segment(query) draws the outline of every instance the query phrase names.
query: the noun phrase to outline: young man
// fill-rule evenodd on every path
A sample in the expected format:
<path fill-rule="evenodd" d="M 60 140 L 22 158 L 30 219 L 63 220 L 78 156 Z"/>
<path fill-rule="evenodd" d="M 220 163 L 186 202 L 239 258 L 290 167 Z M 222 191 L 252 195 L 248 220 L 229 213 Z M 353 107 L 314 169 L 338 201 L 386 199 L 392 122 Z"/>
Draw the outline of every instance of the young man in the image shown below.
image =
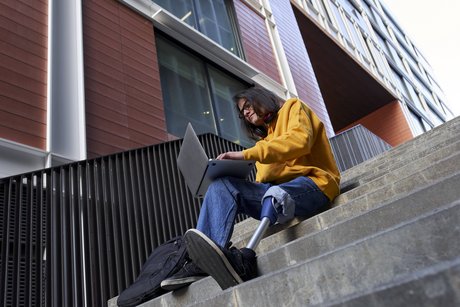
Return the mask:
<path fill-rule="evenodd" d="M 163 288 L 171 290 L 185 286 L 209 274 L 214 278 L 223 289 L 230 287 L 255 277 L 257 273 L 255 251 L 249 248 L 238 249 L 227 246 L 232 235 L 235 217 L 239 213 L 244 213 L 256 219 L 268 218 L 271 224 L 278 222 L 283 223 L 297 216 L 309 217 L 321 212 L 339 193 L 340 174 L 336 165 L 323 124 L 312 110 L 301 101 L 295 98 L 283 101 L 269 91 L 261 88 L 251 88 L 235 95 L 234 100 L 240 117 L 249 136 L 259 140 L 252 148 L 236 152 L 227 152 L 219 155 L 217 159 L 238 159 L 255 160 L 257 169 L 256 182 L 230 177 L 221 178 L 213 182 L 206 193 L 200 213 L 196 229 L 189 230 L 185 235 L 187 249 L 191 259 L 177 274 L 161 283 Z"/>

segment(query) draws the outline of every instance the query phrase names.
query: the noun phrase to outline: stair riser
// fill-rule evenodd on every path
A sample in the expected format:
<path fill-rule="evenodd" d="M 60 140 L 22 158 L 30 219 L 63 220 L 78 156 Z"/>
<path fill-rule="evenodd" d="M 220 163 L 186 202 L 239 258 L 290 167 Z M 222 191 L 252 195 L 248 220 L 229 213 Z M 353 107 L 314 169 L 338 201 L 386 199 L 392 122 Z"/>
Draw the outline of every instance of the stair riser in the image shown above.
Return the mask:
<path fill-rule="evenodd" d="M 414 179 L 419 183 L 419 186 L 423 186 L 423 184 L 437 178 L 441 178 L 445 175 L 457 171 L 460 167 L 460 150 L 453 151 L 454 155 L 449 155 L 452 153 L 450 150 L 445 152 L 446 155 L 440 154 L 433 158 L 433 160 L 428 159 L 423 161 L 417 161 L 418 164 L 409 164 L 366 184 L 360 186 L 344 194 L 339 195 L 334 202 L 334 207 L 348 202 L 361 196 L 375 191 L 382 190 L 382 188 L 390 188 L 392 189 L 388 192 L 394 195 L 391 190 L 402 190 L 394 185 L 396 183 L 407 190 L 402 192 L 407 192 L 414 188 Z M 382 199 L 386 199 L 384 195 Z"/>
<path fill-rule="evenodd" d="M 460 172 L 460 152 L 427 168 L 416 175 L 410 175 L 405 179 L 402 175 L 409 175 L 405 171 L 398 180 L 382 186 L 374 186 L 373 190 L 366 186 L 366 190 L 355 194 L 353 199 L 348 195 L 340 200 L 340 205 L 319 215 L 297 225 L 287 234 L 285 240 L 290 241 L 298 237 L 298 233 L 310 233 L 321 230 L 326 225 L 331 225 L 339 222 L 344 219 L 353 217 L 393 199 L 406 195 L 448 177 Z M 242 247 L 248 243 L 253 231 L 248 226 L 246 235 L 232 238 L 233 242 L 236 246 Z M 265 251 L 270 249 L 270 247 L 265 247 L 265 244 L 272 245 L 267 239 L 261 241 L 257 251 Z M 279 240 L 281 243 L 281 238 L 271 235 L 268 240 Z M 259 222 L 254 221 L 253 226 L 255 228 Z"/>
<path fill-rule="evenodd" d="M 402 179 L 406 177 L 411 176 L 421 169 L 438 162 L 441 160 L 460 152 L 460 141 L 459 141 L 421 158 L 417 160 L 413 159 L 410 164 L 401 164 L 399 169 L 393 169 L 392 172 L 384 172 L 379 174 L 380 178 L 376 178 L 376 179 L 360 186 L 346 193 L 339 195 L 334 202 L 334 206 L 339 206 L 365 194 L 381 188 L 386 185 Z M 252 219 L 248 221 L 243 221 L 235 226 L 234 234 L 231 240 L 235 243 L 250 236 L 255 230 L 258 224 L 259 223 Z M 370 177 L 378 176 L 375 174 Z"/>
<path fill-rule="evenodd" d="M 460 199 L 460 178 L 460 174 L 445 181 L 431 186 L 406 197 L 384 205 L 376 209 L 350 219 L 342 217 L 337 220 L 335 218 L 331 219 L 323 218 L 321 223 L 323 230 L 309 235 L 297 226 L 264 239 L 263 249 L 257 251 L 260 255 L 258 259 L 260 276 L 321 255 L 332 251 L 351 243 L 379 233 L 400 224 L 439 209 Z M 299 238 L 291 243 L 287 244 L 293 237 Z"/>
<path fill-rule="evenodd" d="M 395 170 L 401 169 L 410 165 L 414 167 L 419 165 L 423 167 L 438 160 L 451 155 L 455 153 L 460 151 L 460 138 L 455 138 L 457 139 L 448 140 L 446 144 L 442 144 L 442 147 L 431 147 L 427 150 L 415 152 L 404 156 L 399 159 L 389 159 L 384 162 L 380 167 L 373 168 L 370 173 L 365 176 L 360 177 L 359 179 L 360 185 L 365 183 L 373 180 L 385 174 L 390 173 Z"/>
<path fill-rule="evenodd" d="M 344 179 L 362 176 L 362 174 L 367 172 L 368 169 L 372 169 L 382 164 L 386 157 L 394 157 L 395 159 L 400 156 L 409 155 L 425 148 L 434 147 L 447 140 L 457 140 L 460 133 L 460 117 L 449 122 L 441 127 L 434 129 L 410 141 L 396 147 L 378 156 L 364 162 L 344 172 Z"/>
<path fill-rule="evenodd" d="M 285 270 L 265 275 L 257 279 L 245 283 L 227 291 L 235 291 L 233 306 L 280 306 L 287 305 L 302 306 L 308 304 L 319 304 L 357 293 L 364 292 L 408 275 L 412 273 L 443 262 L 453 261 L 460 256 L 460 244 L 454 244 L 460 235 L 460 207 L 457 203 L 455 206 L 391 231 L 376 236 L 313 260 L 298 264 Z M 229 293 L 224 293 L 205 302 L 207 305 L 220 306 L 229 304 Z"/>
<path fill-rule="evenodd" d="M 415 276 L 409 281 L 379 290 L 373 293 L 366 294 L 359 297 L 342 302 L 326 304 L 328 306 L 359 307 L 369 307 L 367 306 L 382 307 L 388 306 L 395 307 L 405 307 L 409 306 L 426 307 L 438 306 L 449 307 L 460 306 L 460 264 L 458 263 L 445 269 L 420 276 Z"/>

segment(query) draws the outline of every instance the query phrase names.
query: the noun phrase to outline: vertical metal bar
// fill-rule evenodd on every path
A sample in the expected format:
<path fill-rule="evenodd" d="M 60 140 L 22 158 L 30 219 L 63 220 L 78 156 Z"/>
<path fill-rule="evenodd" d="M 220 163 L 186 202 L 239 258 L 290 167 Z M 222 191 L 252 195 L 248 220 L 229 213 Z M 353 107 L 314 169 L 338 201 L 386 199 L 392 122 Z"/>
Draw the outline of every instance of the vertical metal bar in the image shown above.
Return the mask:
<path fill-rule="evenodd" d="M 102 192 L 102 158 L 98 158 L 95 162 L 93 173 L 94 173 L 94 202 L 96 214 L 96 220 L 95 227 L 96 233 L 94 238 L 95 256 L 95 262 L 98 266 L 96 278 L 95 282 L 99 291 L 94 293 L 97 297 L 94 298 L 99 306 L 105 303 L 101 301 L 101 298 L 107 297 L 109 293 L 108 288 L 108 274 L 106 254 L 106 240 L 104 212 L 104 206 Z"/>
<path fill-rule="evenodd" d="M 156 174 L 155 170 L 156 168 L 154 151 L 155 153 L 155 147 L 151 147 L 147 149 L 147 158 L 148 174 L 150 186 L 151 194 L 152 198 L 151 199 L 151 208 L 153 209 L 152 213 L 153 219 L 152 218 L 153 223 L 152 228 L 154 241 L 153 248 L 157 247 L 162 238 L 161 215 L 161 205 L 159 201 L 159 193 L 157 187 L 157 181 L 155 176 Z"/>
<path fill-rule="evenodd" d="M 16 293 L 18 289 L 16 287 L 16 270 L 17 264 L 14 263 L 17 258 L 16 253 L 17 241 L 17 233 L 16 233 L 18 209 L 17 202 L 17 197 L 18 193 L 17 188 L 17 177 L 10 177 L 9 182 L 7 200 L 7 204 L 5 238 L 4 247 L 5 245 L 4 270 L 4 284 L 6 289 L 5 293 L 4 302 L 5 306 L 16 305 Z"/>
<path fill-rule="evenodd" d="M 109 201 L 112 207 L 111 214 L 112 223 L 113 249 L 112 253 L 114 257 L 114 272 L 115 276 L 114 281 L 115 288 L 114 289 L 114 293 L 118 293 L 122 290 L 121 285 L 124 285 L 123 280 L 124 267 L 123 266 L 123 247 L 122 242 L 123 238 L 121 235 L 121 229 L 120 216 L 119 211 L 120 205 L 116 196 L 116 182 L 118 181 L 116 177 L 117 175 L 115 169 L 114 161 L 114 157 L 112 156 L 107 158 L 108 178 L 108 193 Z"/>
<path fill-rule="evenodd" d="M 51 306 L 58 307 L 62 305 L 61 297 L 62 293 L 61 285 L 63 281 L 60 274 L 62 268 L 60 266 L 60 247 L 58 245 L 60 230 L 59 224 L 60 216 L 60 200 L 59 193 L 60 189 L 59 180 L 56 169 L 52 169 L 51 174 L 51 185 L 50 222 L 50 238 L 49 242 L 50 250 L 49 257 L 51 274 L 49 275 L 51 279 Z"/>
<path fill-rule="evenodd" d="M 166 240 L 166 235 L 167 231 L 166 230 L 168 223 L 166 219 L 165 220 L 167 210 L 166 212 L 164 201 L 165 203 L 164 192 L 162 186 L 161 180 L 162 176 L 160 165 L 161 161 L 160 162 L 159 145 L 153 148 L 152 156 L 153 158 L 153 174 L 155 184 L 154 189 L 156 197 L 155 206 L 157 214 L 156 213 L 157 219 L 156 228 L 158 231 L 159 242 L 162 242 Z"/>
<path fill-rule="evenodd" d="M 132 262 L 130 256 L 130 251 L 129 232 L 127 224 L 127 207 L 124 194 L 125 188 L 123 184 L 123 175 L 122 158 L 122 154 L 118 154 L 113 156 L 115 161 L 114 165 L 115 169 L 115 181 L 114 185 L 116 188 L 116 194 L 118 206 L 118 211 L 120 223 L 119 222 L 120 228 L 119 232 L 120 234 L 120 238 L 121 258 L 123 266 L 122 275 L 123 273 L 123 283 L 119 286 L 123 288 L 127 287 L 128 283 L 132 282 L 134 278 L 131 267 Z"/>
<path fill-rule="evenodd" d="M 106 258 L 107 266 L 108 285 L 107 286 L 108 293 L 115 293 L 115 280 L 116 282 L 115 273 L 116 267 L 114 261 L 113 249 L 114 243 L 114 232 L 112 215 L 113 207 L 110 197 L 109 182 L 109 174 L 110 176 L 107 160 L 105 157 L 101 159 L 101 177 L 102 193 L 104 213 L 105 237 L 106 244 L 106 248 L 102 256 Z"/>
<path fill-rule="evenodd" d="M 34 237 L 35 229 L 36 226 L 34 216 L 35 212 L 34 208 L 33 191 L 33 174 L 27 174 L 26 180 L 24 189 L 26 194 L 25 200 L 26 212 L 26 216 L 24 220 L 26 224 L 25 227 L 25 239 L 24 246 L 25 244 L 24 262 L 25 266 L 24 279 L 25 284 L 24 295 L 24 304 L 28 306 L 36 305 L 35 301 L 36 297 L 33 292 L 34 289 L 33 284 L 35 281 L 35 272 L 34 259 L 32 251 L 36 245 L 37 241 Z"/>
<path fill-rule="evenodd" d="M 129 217 L 128 223 L 130 230 L 131 237 L 130 238 L 131 242 L 136 242 L 132 249 L 133 268 L 136 276 L 139 271 L 141 265 L 142 259 L 140 255 L 141 245 L 141 239 L 138 232 L 138 222 L 140 225 L 139 217 L 139 213 L 136 194 L 135 196 L 136 177 L 133 170 L 132 155 L 132 151 L 127 152 L 124 160 L 125 170 L 125 183 L 128 189 L 126 195 L 129 199 L 128 206 L 128 213 L 133 213 L 128 215 Z"/>
<path fill-rule="evenodd" d="M 154 222 L 153 204 L 152 197 L 151 183 L 151 179 L 149 175 L 149 148 L 143 148 L 141 152 L 140 162 L 142 170 L 142 192 L 144 196 L 145 202 L 145 213 L 146 225 L 145 234 L 148 238 L 147 244 L 148 250 L 147 256 L 151 253 L 152 249 L 156 246 L 156 239 L 155 230 L 156 226 Z"/>
<path fill-rule="evenodd" d="M 9 193 L 8 193 L 10 185 L 8 184 L 6 180 L 1 180 L 0 183 L 0 280 L 1 278 L 0 287 L 0 305 L 6 306 L 6 296 L 7 282 L 6 275 L 7 251 L 7 247 L 8 219 L 7 219 L 9 207 L 8 198 Z"/>
<path fill-rule="evenodd" d="M 59 222 L 60 228 L 60 239 L 56 243 L 58 244 L 57 248 L 61 249 L 60 268 L 60 272 L 62 275 L 62 282 L 60 285 L 62 295 L 61 300 L 62 298 L 61 304 L 67 306 L 71 306 L 73 285 L 72 274 L 71 236 L 70 221 L 70 214 L 69 201 L 70 197 L 69 192 L 69 172 L 67 167 L 60 167 L 59 169 L 60 191 L 59 189 L 60 203 L 60 218 Z"/>
<path fill-rule="evenodd" d="M 52 170 L 49 170 L 42 173 L 43 175 L 43 191 L 41 202 L 44 208 L 44 212 L 42 213 L 43 223 L 42 227 L 43 249 L 43 265 L 46 267 L 41 271 L 42 277 L 41 279 L 45 287 L 43 294 L 43 298 L 42 302 L 47 306 L 53 306 L 53 283 L 52 276 L 53 272 L 52 267 L 52 231 L 53 224 L 52 219 L 52 187 L 51 179 Z"/>
<path fill-rule="evenodd" d="M 37 268 L 37 283 L 36 288 L 37 306 L 44 306 L 47 302 L 46 297 L 47 285 L 45 276 L 46 276 L 45 270 L 47 266 L 46 263 L 46 211 L 45 196 L 46 192 L 44 190 L 46 186 L 45 180 L 46 177 L 43 171 L 36 174 L 36 184 L 35 189 L 36 197 L 37 225 L 35 229 L 37 230 L 36 236 L 37 244 L 34 256 L 37 262 L 36 264 Z"/>
<path fill-rule="evenodd" d="M 135 204 L 138 209 L 139 214 L 138 235 L 140 235 L 142 239 L 140 242 L 141 243 L 139 251 L 140 264 L 144 263 L 150 251 L 150 247 L 148 235 L 148 221 L 146 212 L 145 198 L 145 194 L 143 190 L 142 168 L 140 166 L 139 156 L 141 155 L 141 150 L 133 150 L 132 153 L 133 157 L 132 162 L 132 166 L 134 174 L 135 179 L 135 186 L 133 186 L 133 192 L 136 197 Z"/>
<path fill-rule="evenodd" d="M 78 209 L 76 211 L 80 234 L 79 239 L 81 268 L 81 294 L 82 306 L 91 306 L 91 288 L 89 287 L 90 271 L 88 263 L 90 258 L 89 253 L 89 245 L 88 222 L 88 212 L 86 204 L 87 195 L 86 188 L 86 169 L 87 161 L 82 163 L 78 163 L 76 171 L 76 189 Z"/>
<path fill-rule="evenodd" d="M 15 228 L 13 238 L 15 240 L 14 245 L 13 252 L 13 256 L 12 260 L 14 268 L 14 286 L 15 292 L 13 303 L 16 305 L 24 304 L 23 303 L 22 299 L 24 295 L 24 289 L 22 286 L 22 276 L 23 263 L 21 255 L 21 251 L 24 240 L 23 235 L 23 210 L 24 207 L 23 202 L 23 183 L 22 185 L 23 176 L 17 176 L 16 179 L 16 187 L 15 222 Z"/>
<path fill-rule="evenodd" d="M 89 273 L 88 276 L 89 279 L 87 289 L 88 301 L 90 306 L 97 306 L 98 304 L 97 298 L 99 291 L 100 276 L 96 253 L 97 247 L 97 240 L 95 243 L 95 238 L 97 234 L 96 226 L 97 222 L 95 197 L 95 189 L 94 170 L 97 164 L 97 160 L 92 160 L 86 164 L 86 168 L 85 172 L 87 197 L 86 202 L 86 215 L 88 234 L 87 246 L 88 250 L 88 254 L 86 261 Z"/>

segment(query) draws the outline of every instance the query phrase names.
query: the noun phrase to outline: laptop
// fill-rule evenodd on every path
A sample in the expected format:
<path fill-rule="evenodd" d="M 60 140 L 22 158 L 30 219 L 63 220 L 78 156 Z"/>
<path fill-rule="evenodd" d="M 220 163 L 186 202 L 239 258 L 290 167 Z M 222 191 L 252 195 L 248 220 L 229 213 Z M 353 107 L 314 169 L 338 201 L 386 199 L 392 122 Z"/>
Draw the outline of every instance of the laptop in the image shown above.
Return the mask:
<path fill-rule="evenodd" d="M 190 122 L 187 127 L 177 160 L 178 166 L 192 195 L 199 198 L 204 196 L 210 184 L 214 179 L 225 176 L 230 176 L 240 178 L 247 178 L 254 167 L 255 162 L 251 160 L 217 160 L 209 159 L 204 150 Z"/>

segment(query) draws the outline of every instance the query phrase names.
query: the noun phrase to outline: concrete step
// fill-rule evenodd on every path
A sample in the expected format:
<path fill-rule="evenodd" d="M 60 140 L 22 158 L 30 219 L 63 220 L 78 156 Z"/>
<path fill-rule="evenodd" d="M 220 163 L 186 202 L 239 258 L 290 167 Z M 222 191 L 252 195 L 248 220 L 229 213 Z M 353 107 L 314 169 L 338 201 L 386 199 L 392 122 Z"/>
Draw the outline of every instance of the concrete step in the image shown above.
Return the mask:
<path fill-rule="evenodd" d="M 339 195 L 334 203 L 334 207 L 350 203 L 366 195 L 367 208 L 361 208 L 358 210 L 365 210 L 385 201 L 391 197 L 395 197 L 399 194 L 423 187 L 431 182 L 438 180 L 447 174 L 456 172 L 460 167 L 460 142 L 457 142 L 435 152 L 429 155 L 384 175 L 343 194 Z M 253 219 L 236 224 L 232 241 L 235 245 L 241 247 L 248 242 L 259 222 Z M 266 237 L 270 236 L 274 233 L 293 227 L 302 222 L 304 219 L 298 218 L 285 225 L 278 225 L 266 233 Z"/>
<path fill-rule="evenodd" d="M 370 192 L 396 181 L 400 181 L 402 179 L 409 178 L 416 175 L 423 179 L 426 173 L 427 169 L 432 168 L 436 164 L 444 160 L 448 157 L 455 156 L 460 153 L 460 140 L 457 142 L 444 147 L 416 160 L 415 159 L 403 164 L 399 168 L 386 172 L 384 172 L 377 177 L 345 193 L 339 195 L 334 201 L 334 206 L 337 206 L 366 193 Z M 391 163 L 392 161 L 387 162 Z"/>
<path fill-rule="evenodd" d="M 460 172 L 458 174 L 445 180 L 439 181 L 424 189 L 416 191 L 402 198 L 387 202 L 376 208 L 349 218 L 342 216 L 335 216 L 331 214 L 322 217 L 321 229 L 313 232 L 305 232 L 299 229 L 292 229 L 290 234 L 280 234 L 267 238 L 259 252 L 258 264 L 262 275 L 284 268 L 307 259 L 314 258 L 356 241 L 361 240 L 398 225 L 435 211 L 460 199 L 460 191 L 456 191 L 456 187 L 460 186 Z M 295 237 L 299 239 L 286 243 L 284 237 Z"/>
<path fill-rule="evenodd" d="M 460 139 L 460 135 L 455 135 L 435 145 L 430 146 L 426 148 L 418 148 L 413 150 L 410 154 L 393 156 L 386 156 L 381 158 L 378 164 L 372 165 L 367 167 L 365 173 L 361 174 L 360 176 L 351 178 L 346 172 L 342 175 L 344 191 L 350 190 L 349 186 L 354 187 L 361 185 L 382 175 L 404 166 L 404 165 L 423 158 L 447 147 L 455 143 Z"/>
<path fill-rule="evenodd" d="M 434 184 L 428 188 L 417 191 L 402 199 L 394 201 L 361 215 L 343 222 L 337 222 L 336 218 L 323 218 L 323 230 L 302 237 L 302 233 L 282 234 L 288 237 L 301 237 L 283 246 L 285 239 L 276 239 L 281 233 L 265 239 L 260 243 L 266 250 L 273 249 L 269 252 L 265 251 L 259 252 L 258 262 L 261 275 L 265 275 L 303 261 L 319 257 L 321 254 L 325 254 L 362 239 L 406 221 L 439 209 L 442 205 L 449 204 L 454 200 L 460 199 L 460 190 L 454 188 L 460 185 L 460 173 L 450 178 Z M 192 285 L 187 289 L 167 294 L 160 298 L 152 301 L 147 306 L 189 305 L 222 292 L 212 278 L 207 278 Z M 433 195 L 439 195 L 434 202 Z M 272 241 L 268 244 L 264 240 Z"/>
<path fill-rule="evenodd" d="M 380 155 L 366 161 L 346 171 L 342 175 L 342 181 L 344 186 L 346 186 L 353 182 L 353 178 L 361 178 L 365 177 L 367 172 L 387 164 L 387 160 L 400 159 L 409 159 L 414 153 L 439 146 L 441 144 L 445 143 L 449 140 L 458 140 L 460 133 L 460 116 L 450 121 L 405 143 L 391 149 Z"/>
<path fill-rule="evenodd" d="M 445 181 L 457 183 L 457 177 L 460 173 L 460 153 L 451 158 L 441 161 L 437 164 L 428 168 L 423 173 L 430 177 L 422 179 L 418 176 L 412 176 L 407 179 L 403 178 L 400 180 L 369 193 L 356 198 L 343 205 L 334 208 L 291 227 L 281 231 L 275 236 L 270 236 L 263 239 L 257 248 L 257 252 L 260 253 L 273 249 L 273 246 L 279 246 L 303 235 L 312 233 L 326 229 L 332 225 L 339 223 L 396 200 L 403 199 L 410 194 L 427 189 L 432 185 L 440 183 L 443 185 Z M 436 189 L 429 189 L 436 194 Z M 456 189 L 454 184 L 451 189 Z M 243 241 L 243 246 L 247 241 Z"/>
<path fill-rule="evenodd" d="M 460 234 L 458 223 L 460 219 L 460 201 L 456 202 L 436 212 L 396 226 L 378 234 L 350 244 L 319 257 L 300 262 L 286 269 L 278 270 L 224 291 L 204 301 L 190 301 L 189 306 L 282 306 L 291 305 L 298 306 L 324 304 L 338 300 L 344 297 L 365 293 L 386 285 L 391 285 L 393 281 L 419 275 L 423 271 L 437 265 L 459 260 L 460 254 L 460 244 L 455 244 Z"/>
<path fill-rule="evenodd" d="M 342 195 L 352 188 L 355 188 L 379 177 L 387 173 L 423 158 L 428 155 L 432 157 L 431 161 L 437 159 L 434 153 L 453 143 L 458 142 L 460 134 L 460 117 L 436 128 L 431 131 L 387 152 L 371 160 L 366 161 L 342 174 L 342 182 L 341 186 L 343 191 Z M 250 218 L 235 225 L 234 236 L 237 238 L 244 236 L 248 233 L 253 233 L 257 225 L 257 221 Z M 295 225 L 303 219 L 294 219 L 289 225 Z M 340 196 L 335 202 L 337 206 L 341 202 L 340 198 L 344 196 Z M 428 158 L 421 161 L 421 164 L 429 163 Z M 425 142 L 429 146 L 420 146 Z"/>
<path fill-rule="evenodd" d="M 390 283 L 360 294 L 343 298 L 326 304 L 319 304 L 322 306 L 364 307 L 372 306 L 379 307 L 389 306 L 394 307 L 405 307 L 410 306 L 427 307 L 438 306 L 449 307 L 460 306 L 460 288 L 459 284 L 460 278 L 460 258 L 453 261 L 441 263 L 415 273 L 410 276 L 396 280 L 394 280 Z"/>

